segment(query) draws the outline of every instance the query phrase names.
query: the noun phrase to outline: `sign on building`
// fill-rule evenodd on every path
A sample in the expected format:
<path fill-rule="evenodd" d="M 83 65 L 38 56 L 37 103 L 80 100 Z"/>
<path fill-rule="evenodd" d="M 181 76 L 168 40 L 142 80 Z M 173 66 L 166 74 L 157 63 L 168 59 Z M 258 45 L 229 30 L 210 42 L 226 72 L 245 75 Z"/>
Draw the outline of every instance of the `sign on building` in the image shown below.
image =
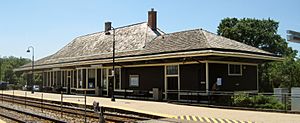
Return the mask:
<path fill-rule="evenodd" d="M 288 35 L 287 36 L 287 41 L 298 43 L 300 43 L 300 32 L 293 31 L 291 30 L 287 30 Z"/>

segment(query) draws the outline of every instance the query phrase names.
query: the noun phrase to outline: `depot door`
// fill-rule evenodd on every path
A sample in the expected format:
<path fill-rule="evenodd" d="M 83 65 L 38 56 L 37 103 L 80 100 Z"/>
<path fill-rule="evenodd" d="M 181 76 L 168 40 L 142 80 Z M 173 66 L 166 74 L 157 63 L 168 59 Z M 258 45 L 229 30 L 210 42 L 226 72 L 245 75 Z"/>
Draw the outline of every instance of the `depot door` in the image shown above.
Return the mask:
<path fill-rule="evenodd" d="M 177 64 L 173 65 L 166 65 L 165 68 L 165 92 L 166 96 L 165 94 L 165 99 L 170 100 L 179 100 L 180 98 L 179 92 L 180 88 L 179 75 L 179 65 L 175 65 Z"/>

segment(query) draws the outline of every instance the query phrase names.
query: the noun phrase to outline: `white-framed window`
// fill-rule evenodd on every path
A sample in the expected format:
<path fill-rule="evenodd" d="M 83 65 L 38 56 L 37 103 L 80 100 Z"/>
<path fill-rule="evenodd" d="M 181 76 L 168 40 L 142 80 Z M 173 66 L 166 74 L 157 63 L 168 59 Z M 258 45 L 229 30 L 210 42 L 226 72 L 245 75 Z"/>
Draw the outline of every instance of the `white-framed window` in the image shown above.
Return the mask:
<path fill-rule="evenodd" d="M 228 75 L 235 76 L 242 76 L 242 65 L 238 64 L 228 64 Z"/>
<path fill-rule="evenodd" d="M 130 75 L 129 78 L 129 86 L 132 87 L 138 87 L 139 85 L 139 75 Z"/>
<path fill-rule="evenodd" d="M 113 75 L 115 71 L 114 72 L 112 68 L 109 68 L 108 71 L 108 76 L 113 76 Z"/>
<path fill-rule="evenodd" d="M 178 65 L 169 65 L 167 66 L 166 67 L 166 75 L 178 75 Z"/>

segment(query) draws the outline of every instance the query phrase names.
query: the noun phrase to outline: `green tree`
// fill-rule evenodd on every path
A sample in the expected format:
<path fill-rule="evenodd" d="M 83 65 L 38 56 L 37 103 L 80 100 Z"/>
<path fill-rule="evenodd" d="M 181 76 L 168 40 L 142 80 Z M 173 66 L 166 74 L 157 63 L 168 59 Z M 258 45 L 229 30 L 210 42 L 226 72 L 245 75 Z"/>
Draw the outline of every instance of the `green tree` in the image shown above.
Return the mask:
<path fill-rule="evenodd" d="M 217 34 L 243 43 L 244 43 L 281 56 L 285 58 L 284 62 L 280 62 L 266 63 L 259 66 L 259 74 L 260 86 L 262 91 L 272 91 L 272 88 L 285 85 L 289 85 L 286 83 L 295 83 L 299 78 L 296 73 L 300 63 L 296 63 L 295 58 L 297 51 L 294 51 L 292 48 L 288 47 L 287 42 L 277 33 L 279 22 L 269 19 L 265 19 L 259 20 L 261 19 L 245 18 L 241 19 L 233 18 L 226 18 L 221 21 L 218 27 Z M 297 75 L 289 75 L 294 73 Z"/>
<path fill-rule="evenodd" d="M 2 81 L 10 82 L 10 83 L 14 84 L 23 83 L 25 82 L 24 77 L 25 76 L 21 73 L 18 73 L 13 71 L 14 69 L 26 64 L 30 62 L 30 60 L 29 59 L 13 57 L 14 56 L 9 56 L 11 57 L 4 57 L 0 59 L 1 72 L 0 73 Z"/>

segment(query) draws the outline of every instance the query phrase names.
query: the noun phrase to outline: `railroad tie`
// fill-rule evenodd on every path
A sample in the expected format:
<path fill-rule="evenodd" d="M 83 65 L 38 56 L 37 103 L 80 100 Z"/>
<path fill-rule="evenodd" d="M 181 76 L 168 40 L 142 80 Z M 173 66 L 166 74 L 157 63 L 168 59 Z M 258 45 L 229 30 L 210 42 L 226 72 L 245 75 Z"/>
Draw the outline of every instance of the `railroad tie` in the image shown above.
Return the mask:
<path fill-rule="evenodd" d="M 181 116 L 174 117 L 172 118 L 182 120 L 197 121 L 211 123 L 254 123 L 256 122 L 248 121 L 235 120 L 229 119 L 216 118 L 206 117 L 194 116 L 188 115 L 183 115 Z"/>

